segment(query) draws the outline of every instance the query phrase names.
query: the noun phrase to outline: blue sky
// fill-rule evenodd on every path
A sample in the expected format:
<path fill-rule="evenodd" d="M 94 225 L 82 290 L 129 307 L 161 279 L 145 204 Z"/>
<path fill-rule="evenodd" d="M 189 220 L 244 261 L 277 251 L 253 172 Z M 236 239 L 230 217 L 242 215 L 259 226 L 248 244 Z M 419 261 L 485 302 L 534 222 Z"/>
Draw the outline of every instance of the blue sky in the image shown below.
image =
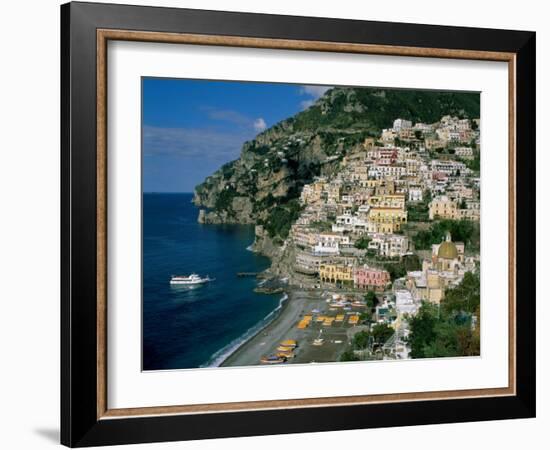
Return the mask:
<path fill-rule="evenodd" d="M 321 86 L 306 86 L 283 84 L 196 80 L 143 78 L 143 112 L 142 126 L 143 138 L 143 192 L 192 192 L 195 186 L 227 162 L 238 158 L 242 144 L 253 138 L 260 132 L 310 106 L 328 88 Z"/>

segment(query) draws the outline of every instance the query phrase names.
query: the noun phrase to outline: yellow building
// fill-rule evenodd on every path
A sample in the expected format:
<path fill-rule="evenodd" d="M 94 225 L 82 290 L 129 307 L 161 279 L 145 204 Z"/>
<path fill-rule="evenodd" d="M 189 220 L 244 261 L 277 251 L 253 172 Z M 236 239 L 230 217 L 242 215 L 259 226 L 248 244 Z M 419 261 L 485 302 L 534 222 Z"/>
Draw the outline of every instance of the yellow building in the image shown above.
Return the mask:
<path fill-rule="evenodd" d="M 407 223 L 407 211 L 402 208 L 382 207 L 372 207 L 369 211 L 367 225 L 367 231 L 375 233 L 394 233 L 402 229 L 402 226 Z"/>
<path fill-rule="evenodd" d="M 406 286 L 413 296 L 414 297 L 424 301 L 430 301 L 428 302 L 439 304 L 444 297 L 445 289 L 445 283 L 444 279 L 438 271 L 428 269 L 421 272 L 409 272 L 407 276 Z"/>
<path fill-rule="evenodd" d="M 376 188 L 376 187 L 381 185 L 382 184 L 382 180 L 378 179 L 370 179 L 365 181 L 365 187 L 370 188 Z"/>
<path fill-rule="evenodd" d="M 450 219 L 454 220 L 458 219 L 460 214 L 458 208 L 457 202 L 452 200 L 446 196 L 438 196 L 433 199 L 429 205 L 429 219 L 433 220 L 437 218 L 444 219 Z"/>
<path fill-rule="evenodd" d="M 377 186 L 376 184 L 375 193 L 375 195 L 391 195 L 395 193 L 395 184 L 393 181 L 389 180 L 385 180 L 384 182 L 380 182 Z"/>
<path fill-rule="evenodd" d="M 430 150 L 438 148 L 445 147 L 445 142 L 439 139 L 435 138 L 426 138 L 424 144 L 425 142 L 425 149 Z"/>
<path fill-rule="evenodd" d="M 319 271 L 320 280 L 323 282 L 334 283 L 353 283 L 353 265 L 335 264 L 321 264 Z"/>
<path fill-rule="evenodd" d="M 369 137 L 367 139 L 366 137 L 363 143 L 363 147 L 366 149 L 367 149 L 374 146 L 376 141 L 375 138 Z"/>
<path fill-rule="evenodd" d="M 383 195 L 376 195 L 369 197 L 368 202 L 369 206 L 374 207 L 398 208 L 404 210 L 405 208 L 405 194 L 385 194 Z"/>
<path fill-rule="evenodd" d="M 452 242 L 450 234 L 448 232 L 445 240 L 441 243 L 432 245 L 432 260 L 423 260 L 423 267 L 421 272 L 408 272 L 406 285 L 414 297 L 434 303 L 439 304 L 445 296 L 445 290 L 461 279 L 461 270 L 464 259 L 464 244 L 460 242 Z"/>
<path fill-rule="evenodd" d="M 451 239 L 451 234 L 447 231 L 445 239 L 442 243 L 432 245 L 432 264 L 433 268 L 439 271 L 456 271 L 464 261 L 464 253 L 465 247 L 463 242 L 453 242 Z"/>
<path fill-rule="evenodd" d="M 331 203 L 337 203 L 340 199 L 340 193 L 341 187 L 336 184 L 330 183 L 325 186 L 325 190 L 327 197 L 327 201 Z"/>
<path fill-rule="evenodd" d="M 459 209 L 458 213 L 460 218 L 473 221 L 480 221 L 480 201 L 475 201 L 469 200 L 471 201 L 466 201 L 466 207 L 463 209 Z"/>
<path fill-rule="evenodd" d="M 399 139 L 404 140 L 412 140 L 416 138 L 415 131 L 415 130 L 411 128 L 407 128 L 405 129 L 401 129 L 398 134 Z"/>
<path fill-rule="evenodd" d="M 315 246 L 317 242 L 317 234 L 310 231 L 308 228 L 300 227 L 293 225 L 291 231 L 291 235 L 294 242 L 298 247 L 303 248 L 311 248 Z"/>
<path fill-rule="evenodd" d="M 315 203 L 320 201 L 327 185 L 326 181 L 322 180 L 318 180 L 310 184 L 304 185 L 301 195 L 301 199 L 303 203 L 308 204 Z"/>

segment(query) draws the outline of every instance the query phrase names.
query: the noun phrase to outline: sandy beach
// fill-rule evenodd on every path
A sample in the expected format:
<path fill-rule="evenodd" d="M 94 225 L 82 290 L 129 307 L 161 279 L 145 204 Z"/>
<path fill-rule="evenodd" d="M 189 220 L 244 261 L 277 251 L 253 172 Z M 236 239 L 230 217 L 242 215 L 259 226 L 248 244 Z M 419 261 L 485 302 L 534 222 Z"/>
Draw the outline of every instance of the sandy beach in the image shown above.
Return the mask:
<path fill-rule="evenodd" d="M 288 339 L 296 340 L 298 344 L 294 357 L 284 364 L 308 363 L 313 362 L 334 362 L 339 360 L 339 356 L 346 348 L 350 326 L 346 323 L 335 323 L 330 327 L 326 327 L 321 323 L 314 322 L 308 327 L 304 329 L 298 329 L 297 324 L 304 315 L 317 311 L 321 314 L 329 314 L 334 316 L 343 312 L 330 311 L 326 299 L 319 290 L 289 290 L 288 299 L 283 306 L 278 316 L 269 324 L 235 351 L 220 366 L 241 366 L 258 365 L 262 356 L 274 354 L 281 341 Z M 323 339 L 322 345 L 313 345 L 314 339 Z"/>

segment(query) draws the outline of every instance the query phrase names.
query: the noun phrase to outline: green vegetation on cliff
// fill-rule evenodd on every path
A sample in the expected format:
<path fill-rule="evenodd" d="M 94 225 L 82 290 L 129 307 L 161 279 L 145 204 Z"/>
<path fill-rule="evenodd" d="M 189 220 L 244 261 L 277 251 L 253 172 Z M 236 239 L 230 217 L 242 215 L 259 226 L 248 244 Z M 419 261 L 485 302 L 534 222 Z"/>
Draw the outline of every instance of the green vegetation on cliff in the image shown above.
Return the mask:
<path fill-rule="evenodd" d="M 447 232 L 451 233 L 452 242 L 463 242 L 468 249 L 474 250 L 479 249 L 479 224 L 468 220 L 451 220 L 447 219 L 433 223 L 428 230 L 421 230 L 413 238 L 414 245 L 416 250 L 430 249 L 432 245 L 441 243 L 444 239 Z"/>
<path fill-rule="evenodd" d="M 412 271 L 421 270 L 421 263 L 418 255 L 414 254 L 409 254 L 411 255 L 406 255 L 401 258 L 398 261 L 388 262 L 384 264 L 384 269 L 388 271 L 392 282 L 399 278 L 406 276 L 407 272 Z"/>
<path fill-rule="evenodd" d="M 275 208 L 271 209 L 268 217 L 260 223 L 264 225 L 264 227 L 272 238 L 278 236 L 283 239 L 287 238 L 292 224 L 298 219 L 302 208 L 298 200 L 294 199 L 284 204 L 278 205 Z"/>
<path fill-rule="evenodd" d="M 216 199 L 215 206 L 216 210 L 230 210 L 232 206 L 232 202 L 234 197 L 238 195 L 235 189 L 228 188 L 223 190 Z"/>
<path fill-rule="evenodd" d="M 429 219 L 429 204 L 432 200 L 431 195 L 429 190 L 426 190 L 423 194 L 423 200 L 419 202 L 408 202 L 407 205 L 408 222 L 427 222 Z"/>
<path fill-rule="evenodd" d="M 395 118 L 402 118 L 416 122 L 433 123 L 439 120 L 443 115 L 455 115 L 461 118 L 467 118 L 479 117 L 480 110 L 478 93 L 463 93 L 432 91 L 369 88 L 335 88 L 330 91 L 313 106 L 295 117 L 293 123 L 296 130 L 313 130 L 328 127 L 338 129 L 360 128 L 378 134 L 381 129 L 391 127 Z"/>
<path fill-rule="evenodd" d="M 395 331 L 392 327 L 387 324 L 375 324 L 368 330 L 360 331 L 354 335 L 351 345 L 340 357 L 340 361 L 358 361 L 362 359 L 355 355 L 354 350 L 362 351 L 366 351 L 370 354 L 378 348 L 380 348 L 386 341 L 392 337 Z M 364 358 L 367 359 L 372 359 L 372 356 Z"/>
<path fill-rule="evenodd" d="M 456 288 L 448 289 L 444 298 L 439 306 L 425 301 L 416 315 L 409 319 L 410 333 L 408 340 L 411 347 L 411 358 L 471 356 L 480 354 L 479 318 L 480 310 L 480 287 L 479 276 L 468 271 L 462 281 Z"/>
<path fill-rule="evenodd" d="M 204 219 L 211 222 L 256 223 L 263 224 L 271 236 L 286 237 L 292 222 L 297 216 L 295 201 L 299 196 L 303 186 L 319 175 L 330 175 L 338 171 L 341 160 L 349 152 L 361 145 L 366 137 L 379 135 L 382 129 L 391 127 L 395 118 L 402 118 L 417 122 L 434 123 L 446 114 L 472 118 L 479 117 L 479 107 L 478 94 L 425 91 L 394 90 L 375 88 L 333 88 L 326 92 L 314 105 L 290 118 L 282 121 L 258 135 L 254 140 L 244 143 L 239 159 L 226 164 L 195 188 L 194 203 L 208 211 Z M 425 211 L 418 211 L 419 219 L 423 217 Z"/>

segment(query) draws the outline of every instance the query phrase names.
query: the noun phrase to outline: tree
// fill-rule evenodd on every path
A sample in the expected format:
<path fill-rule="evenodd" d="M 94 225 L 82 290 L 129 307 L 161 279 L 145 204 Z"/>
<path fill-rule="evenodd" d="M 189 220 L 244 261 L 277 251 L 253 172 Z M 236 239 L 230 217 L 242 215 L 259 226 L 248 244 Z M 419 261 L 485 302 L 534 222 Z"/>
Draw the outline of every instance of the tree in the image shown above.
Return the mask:
<path fill-rule="evenodd" d="M 355 240 L 354 246 L 358 249 L 367 249 L 369 244 L 371 240 L 372 239 L 367 236 L 361 236 L 356 242 Z"/>
<path fill-rule="evenodd" d="M 458 352 L 465 356 L 476 356 L 480 354 L 480 329 L 477 325 L 472 331 L 472 326 L 468 327 L 463 327 L 457 331 L 457 336 Z"/>
<path fill-rule="evenodd" d="M 480 304 L 480 280 L 479 275 L 471 272 L 466 272 L 462 281 L 457 287 L 447 290 L 441 304 L 446 313 L 453 313 L 464 312 L 472 314 L 479 310 Z"/>
<path fill-rule="evenodd" d="M 470 160 L 466 160 L 465 163 L 468 168 L 476 172 L 480 172 L 480 152 L 478 151 L 474 151 L 474 158 Z"/>
<path fill-rule="evenodd" d="M 420 230 L 413 238 L 416 250 L 429 249 L 432 244 L 441 243 L 444 239 L 447 232 L 451 232 L 451 237 L 454 242 L 463 242 L 467 245 L 469 245 L 475 250 L 479 244 L 479 226 L 468 220 L 453 220 L 445 219 L 433 223 L 428 230 Z"/>
<path fill-rule="evenodd" d="M 425 189 L 423 193 L 423 201 L 430 203 L 432 199 L 432 195 L 430 190 L 429 189 Z"/>
<path fill-rule="evenodd" d="M 353 342 L 353 348 L 355 349 L 362 350 L 367 348 L 369 344 L 370 340 L 370 333 L 367 331 L 360 331 L 354 335 Z"/>
<path fill-rule="evenodd" d="M 429 219 L 429 200 L 423 199 L 423 202 L 413 203 L 409 203 L 407 206 L 408 222 L 427 222 Z"/>
<path fill-rule="evenodd" d="M 238 195 L 236 189 L 228 187 L 221 191 L 216 199 L 215 204 L 215 209 L 219 211 L 225 210 L 226 211 L 232 211 L 232 202 L 234 198 Z"/>
<path fill-rule="evenodd" d="M 422 266 L 419 256 L 415 253 L 416 254 L 412 254 L 404 255 L 402 258 L 402 263 L 406 271 L 407 272 L 420 270 Z"/>
<path fill-rule="evenodd" d="M 323 232 L 330 231 L 332 226 L 332 223 L 328 221 L 315 221 L 310 224 L 310 227 L 318 231 Z"/>
<path fill-rule="evenodd" d="M 463 356 L 480 355 L 480 340 L 479 317 L 480 312 L 479 293 L 479 275 L 467 272 L 461 282 L 457 287 L 447 290 L 444 298 L 439 306 L 428 302 L 423 302 L 418 312 L 415 316 L 408 319 L 410 331 L 408 341 L 411 348 L 411 358 Z"/>
<path fill-rule="evenodd" d="M 371 309 L 367 309 L 367 310 L 361 313 L 359 317 L 359 320 L 364 323 L 370 323 L 372 320 L 372 311 Z"/>
<path fill-rule="evenodd" d="M 377 344 L 384 344 L 395 332 L 393 328 L 386 324 L 376 324 L 373 328 L 371 333 L 374 341 Z"/>
<path fill-rule="evenodd" d="M 428 358 L 435 357 L 451 357 L 459 355 L 457 326 L 454 323 L 446 321 L 440 321 L 435 323 L 434 329 L 435 339 L 425 345 L 423 349 L 424 357 Z"/>
<path fill-rule="evenodd" d="M 436 338 L 435 327 L 438 313 L 436 309 L 437 307 L 431 303 L 423 302 L 419 310 L 416 315 L 409 319 L 409 324 L 410 332 L 408 340 L 411 350 L 410 354 L 411 358 L 422 358 L 426 357 L 424 349 L 428 345 Z"/>
<path fill-rule="evenodd" d="M 297 220 L 303 207 L 295 198 L 284 205 L 279 205 L 272 209 L 267 219 L 264 224 L 265 227 L 271 237 L 275 237 L 277 236 L 283 239 L 287 238 L 292 224 Z"/>
<path fill-rule="evenodd" d="M 407 270 L 402 262 L 398 262 L 396 263 L 386 263 L 384 266 L 385 270 L 389 271 L 390 277 L 392 282 L 399 278 L 401 278 L 405 276 L 407 272 Z"/>
<path fill-rule="evenodd" d="M 364 299 L 367 306 L 367 307 L 372 309 L 373 308 L 378 304 L 378 299 L 376 295 L 373 291 L 369 291 L 365 296 Z"/>
<path fill-rule="evenodd" d="M 353 350 L 346 350 L 340 357 L 340 361 L 345 362 L 353 361 L 357 361 L 361 360 L 354 354 Z"/>

